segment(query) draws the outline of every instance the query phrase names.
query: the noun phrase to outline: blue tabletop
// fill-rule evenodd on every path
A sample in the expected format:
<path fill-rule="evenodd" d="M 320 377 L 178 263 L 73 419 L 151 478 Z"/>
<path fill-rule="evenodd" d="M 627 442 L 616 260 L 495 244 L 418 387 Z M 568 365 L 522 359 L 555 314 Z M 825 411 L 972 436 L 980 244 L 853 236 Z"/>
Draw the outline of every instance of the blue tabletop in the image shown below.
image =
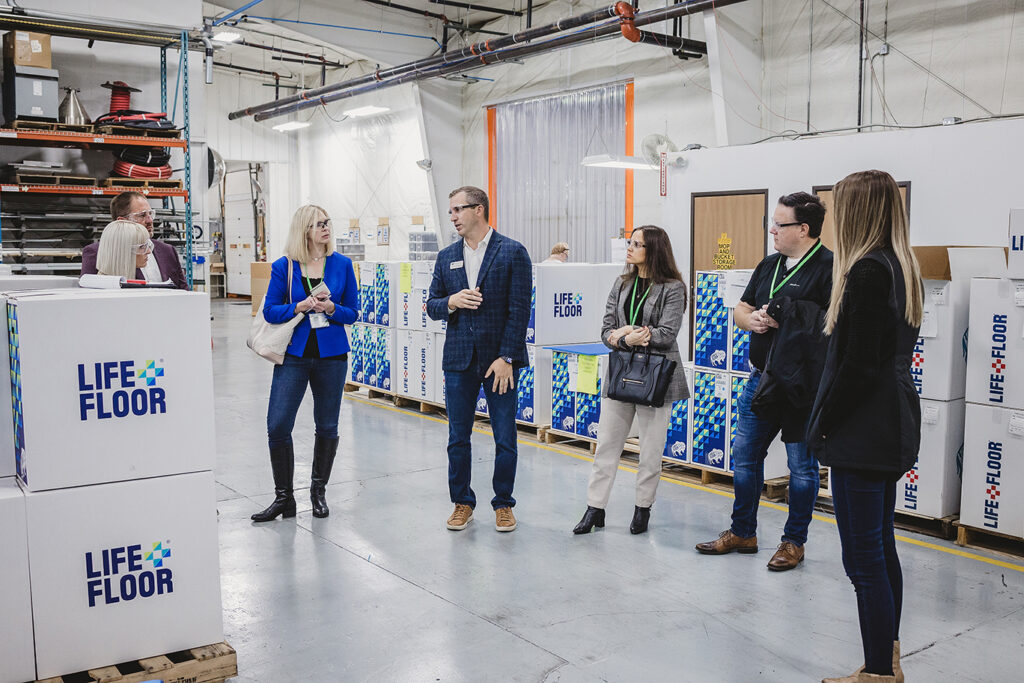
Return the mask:
<path fill-rule="evenodd" d="M 601 343 L 590 343 L 588 344 L 576 344 L 557 346 L 546 346 L 542 348 L 554 351 L 584 355 L 607 355 L 610 351 L 608 347 Z"/>

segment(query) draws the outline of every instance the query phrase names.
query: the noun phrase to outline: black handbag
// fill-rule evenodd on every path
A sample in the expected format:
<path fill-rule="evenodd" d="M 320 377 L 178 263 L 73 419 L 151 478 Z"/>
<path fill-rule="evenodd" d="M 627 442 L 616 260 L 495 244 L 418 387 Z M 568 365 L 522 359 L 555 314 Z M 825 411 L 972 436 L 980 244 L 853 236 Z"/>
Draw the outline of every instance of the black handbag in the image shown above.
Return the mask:
<path fill-rule="evenodd" d="M 664 355 L 651 353 L 640 348 L 629 351 L 618 350 L 610 352 L 607 394 L 609 398 L 624 402 L 653 407 L 662 407 L 677 363 Z"/>

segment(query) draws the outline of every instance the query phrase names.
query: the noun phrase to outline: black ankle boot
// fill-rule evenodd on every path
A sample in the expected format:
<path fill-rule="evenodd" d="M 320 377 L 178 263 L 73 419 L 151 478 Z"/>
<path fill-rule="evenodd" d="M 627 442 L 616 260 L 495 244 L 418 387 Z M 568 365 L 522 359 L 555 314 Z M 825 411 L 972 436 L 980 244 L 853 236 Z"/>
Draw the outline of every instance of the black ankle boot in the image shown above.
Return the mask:
<path fill-rule="evenodd" d="M 339 441 L 339 437 L 329 438 L 315 436 L 310 493 L 313 510 L 313 517 L 322 518 L 329 516 L 329 510 L 325 497 L 325 488 L 329 480 Z"/>
<path fill-rule="evenodd" d="M 573 530 L 574 535 L 590 533 L 594 527 L 603 528 L 605 525 L 605 510 L 588 506 L 583 518 Z"/>
<path fill-rule="evenodd" d="M 647 532 L 651 508 L 635 506 L 634 516 L 630 525 L 630 533 L 635 535 Z"/>
<path fill-rule="evenodd" d="M 289 444 L 270 448 L 270 453 L 272 469 L 275 486 L 275 500 L 263 511 L 253 514 L 250 518 L 255 522 L 265 522 L 273 520 L 279 515 L 285 518 L 296 517 L 296 505 L 293 494 L 293 481 L 294 458 L 293 445 Z"/>

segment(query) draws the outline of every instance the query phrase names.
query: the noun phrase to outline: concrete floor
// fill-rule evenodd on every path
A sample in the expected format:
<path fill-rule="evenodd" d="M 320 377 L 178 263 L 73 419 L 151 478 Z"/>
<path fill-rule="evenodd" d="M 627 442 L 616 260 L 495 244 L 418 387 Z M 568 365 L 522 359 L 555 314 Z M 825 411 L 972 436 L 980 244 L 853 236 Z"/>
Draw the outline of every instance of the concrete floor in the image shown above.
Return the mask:
<path fill-rule="evenodd" d="M 250 321 L 249 304 L 216 302 L 213 311 L 221 565 L 226 640 L 238 650 L 239 681 L 541 681 L 567 683 L 602 681 L 812 681 L 853 671 L 863 663 L 853 589 L 842 571 L 837 530 L 831 516 L 815 515 L 802 567 L 779 575 L 765 569 L 785 520 L 784 506 L 762 505 L 760 516 L 761 551 L 757 555 L 699 556 L 692 547 L 728 527 L 731 495 L 663 480 L 648 534 L 633 537 L 627 532 L 633 504 L 633 474 L 620 472 L 608 510 L 608 527 L 577 538 L 570 532 L 584 510 L 589 462 L 557 449 L 521 439 L 516 491 L 518 531 L 497 534 L 489 508 L 492 444 L 489 434 L 474 435 L 474 487 L 482 504 L 466 532 L 448 532 L 443 525 L 452 508 L 447 495 L 446 424 L 435 418 L 346 398 L 341 413 L 341 446 L 328 493 L 331 517 L 312 519 L 307 494 L 298 493 L 298 517 L 255 526 L 248 517 L 274 498 L 264 428 L 272 367 L 244 347 Z M 978 551 L 963 552 L 951 543 L 904 532 L 900 548 L 906 586 L 902 633 L 905 671 L 908 681 L 1020 681 L 1024 664 L 1024 560 Z M 308 486 L 313 427 L 309 395 L 296 425 L 296 490 Z"/>

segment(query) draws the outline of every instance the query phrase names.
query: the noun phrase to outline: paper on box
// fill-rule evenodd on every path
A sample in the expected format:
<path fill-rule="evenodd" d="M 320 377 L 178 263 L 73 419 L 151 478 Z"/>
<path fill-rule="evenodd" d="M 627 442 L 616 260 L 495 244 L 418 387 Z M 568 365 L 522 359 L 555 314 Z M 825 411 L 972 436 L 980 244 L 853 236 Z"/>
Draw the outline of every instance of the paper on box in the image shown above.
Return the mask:
<path fill-rule="evenodd" d="M 1024 538 L 1024 411 L 967 403 L 960 520 L 964 525 Z"/>
<path fill-rule="evenodd" d="M 20 683 L 37 679 L 35 666 L 26 515 L 24 495 L 12 477 L 0 478 L 0 576 L 0 585 L 4 586 L 0 597 L 0 683 Z"/>
<path fill-rule="evenodd" d="M 223 638 L 214 482 L 212 472 L 206 472 L 26 494 L 32 598 L 38 677 L 45 678 L 220 642 Z"/>

